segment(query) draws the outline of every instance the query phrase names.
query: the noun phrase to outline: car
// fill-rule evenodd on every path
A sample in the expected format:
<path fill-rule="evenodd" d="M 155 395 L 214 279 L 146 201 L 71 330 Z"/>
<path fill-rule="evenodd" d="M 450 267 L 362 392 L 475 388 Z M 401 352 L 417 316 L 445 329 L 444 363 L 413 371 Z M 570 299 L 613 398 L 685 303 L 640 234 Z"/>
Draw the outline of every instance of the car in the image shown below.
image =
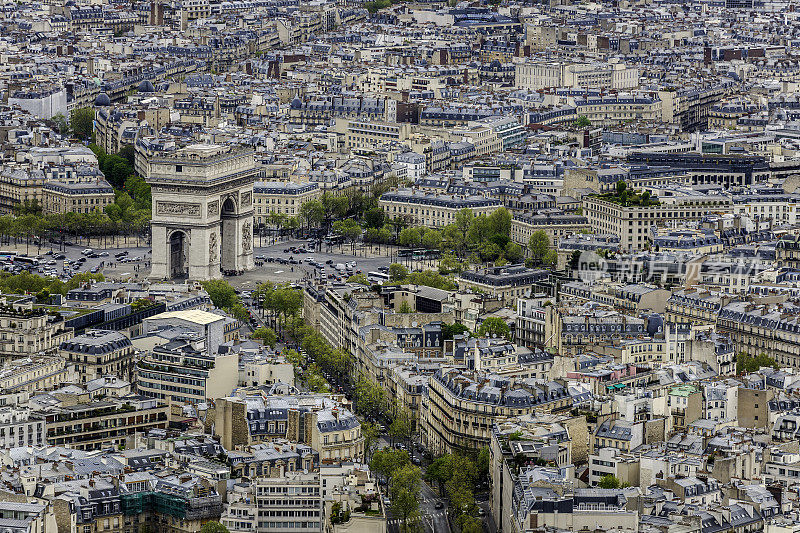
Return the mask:
<path fill-rule="evenodd" d="M 103 251 L 96 254 L 100 257 L 108 257 L 109 255 L 110 254 L 106 251 Z"/>
<path fill-rule="evenodd" d="M 444 508 L 444 503 L 441 501 L 437 501 L 435 504 L 435 509 L 439 510 Z"/>
<path fill-rule="evenodd" d="M 94 267 L 89 271 L 94 274 L 98 273 L 100 269 L 99 265 Z"/>
<path fill-rule="evenodd" d="M 94 251 L 90 248 L 85 248 L 87 249 L 82 250 L 81 254 L 85 256 L 90 254 Z"/>
<path fill-rule="evenodd" d="M 330 259 L 325 262 L 326 265 L 333 265 L 334 263 L 335 262 L 331 259 Z"/>
<path fill-rule="evenodd" d="M 391 501 L 388 497 L 384 497 L 383 502 L 385 507 L 386 505 L 387 507 L 391 505 Z"/>
<path fill-rule="evenodd" d="M 284 253 L 289 253 L 290 251 L 290 249 L 286 248 L 288 249 L 284 249 L 283 252 Z"/>
<path fill-rule="evenodd" d="M 54 259 L 57 260 L 62 260 L 66 259 L 66 256 L 63 254 L 56 254 L 58 255 L 54 255 Z"/>

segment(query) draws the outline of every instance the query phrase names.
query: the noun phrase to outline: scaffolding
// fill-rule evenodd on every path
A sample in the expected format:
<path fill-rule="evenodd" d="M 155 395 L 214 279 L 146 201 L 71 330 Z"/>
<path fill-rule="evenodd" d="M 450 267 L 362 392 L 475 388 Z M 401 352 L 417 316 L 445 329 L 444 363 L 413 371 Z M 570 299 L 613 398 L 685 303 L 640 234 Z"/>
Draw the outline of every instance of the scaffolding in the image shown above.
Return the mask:
<path fill-rule="evenodd" d="M 121 495 L 121 502 L 122 510 L 125 515 L 137 515 L 146 512 L 151 512 L 163 515 L 168 515 L 183 520 L 195 520 L 212 518 L 220 516 L 223 508 L 220 496 L 194 497 L 188 500 L 184 498 L 157 491 L 145 491 L 137 493 Z"/>

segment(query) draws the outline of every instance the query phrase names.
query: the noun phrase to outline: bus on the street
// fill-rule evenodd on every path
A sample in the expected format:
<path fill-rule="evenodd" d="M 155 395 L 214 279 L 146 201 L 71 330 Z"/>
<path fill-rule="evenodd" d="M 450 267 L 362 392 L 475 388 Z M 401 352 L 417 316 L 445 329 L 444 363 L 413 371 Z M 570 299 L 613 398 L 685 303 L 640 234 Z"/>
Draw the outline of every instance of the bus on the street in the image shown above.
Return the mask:
<path fill-rule="evenodd" d="M 381 284 L 390 280 L 390 275 L 384 273 L 376 271 L 372 271 L 367 274 L 367 279 L 370 283 L 377 284 Z"/>

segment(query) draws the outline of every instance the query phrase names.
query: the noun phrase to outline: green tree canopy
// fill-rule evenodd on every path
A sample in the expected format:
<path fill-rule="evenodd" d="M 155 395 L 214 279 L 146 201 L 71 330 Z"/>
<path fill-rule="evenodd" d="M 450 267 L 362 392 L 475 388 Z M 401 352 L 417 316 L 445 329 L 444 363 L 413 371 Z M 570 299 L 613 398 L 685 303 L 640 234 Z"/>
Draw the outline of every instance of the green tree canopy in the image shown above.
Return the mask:
<path fill-rule="evenodd" d="M 76 137 L 85 140 L 91 139 L 93 131 L 94 112 L 92 108 L 77 108 L 71 112 L 69 121 L 72 134 Z"/>
<path fill-rule="evenodd" d="M 763 353 L 753 357 L 745 352 L 739 352 L 736 357 L 736 368 L 738 374 L 743 374 L 755 372 L 764 367 L 778 369 L 779 367 L 775 360 Z"/>
<path fill-rule="evenodd" d="M 545 257 L 550 248 L 550 239 L 546 232 L 542 230 L 538 230 L 531 235 L 528 244 L 528 246 L 534 260 L 539 264 L 543 263 Z"/>
<path fill-rule="evenodd" d="M 419 494 L 421 483 L 421 473 L 419 468 L 410 464 L 407 464 L 395 470 L 392 475 L 391 488 L 391 507 L 392 513 L 400 518 L 402 522 L 402 531 L 409 531 L 410 527 L 417 522 L 420 516 L 419 509 L 420 505 Z"/>
<path fill-rule="evenodd" d="M 379 229 L 384 226 L 385 218 L 385 214 L 382 208 L 376 207 L 367 210 L 364 214 L 364 221 L 367 228 Z"/>
<path fill-rule="evenodd" d="M 409 273 L 408 269 L 404 265 L 397 263 L 392 263 L 389 267 L 389 271 L 390 281 L 395 282 L 402 282 L 408 277 Z"/>
<path fill-rule="evenodd" d="M 263 327 L 259 327 L 253 332 L 252 337 L 254 339 L 263 341 L 264 344 L 271 347 L 275 346 L 277 342 L 277 335 L 275 331 L 271 328 Z"/>
<path fill-rule="evenodd" d="M 211 520 L 207 522 L 201 526 L 200 533 L 229 533 L 229 529 L 219 522 Z"/>
<path fill-rule="evenodd" d="M 609 474 L 602 477 L 598 485 L 600 488 L 611 489 L 616 489 L 620 488 L 620 482 L 618 478 L 611 474 Z"/>
<path fill-rule="evenodd" d="M 502 318 L 496 317 L 489 317 L 482 322 L 477 331 L 478 336 L 502 337 L 510 340 L 510 329 L 507 323 Z"/>
<path fill-rule="evenodd" d="M 229 308 L 240 302 L 239 298 L 232 286 L 225 280 L 218 279 L 202 282 L 202 286 L 209 296 L 214 306 L 220 309 Z"/>
<path fill-rule="evenodd" d="M 442 340 L 448 340 L 454 338 L 455 335 L 459 335 L 465 333 L 469 334 L 469 328 L 462 324 L 457 322 L 452 324 L 442 324 Z"/>

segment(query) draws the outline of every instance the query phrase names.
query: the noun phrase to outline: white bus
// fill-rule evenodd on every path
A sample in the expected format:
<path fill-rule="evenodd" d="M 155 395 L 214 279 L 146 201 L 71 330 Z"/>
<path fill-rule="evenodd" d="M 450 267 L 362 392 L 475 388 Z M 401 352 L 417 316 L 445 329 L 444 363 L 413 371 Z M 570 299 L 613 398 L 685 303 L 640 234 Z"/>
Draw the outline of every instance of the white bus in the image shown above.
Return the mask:
<path fill-rule="evenodd" d="M 389 275 L 381 272 L 376 271 L 372 271 L 367 274 L 367 279 L 370 283 L 377 284 L 381 284 L 390 280 Z"/>

